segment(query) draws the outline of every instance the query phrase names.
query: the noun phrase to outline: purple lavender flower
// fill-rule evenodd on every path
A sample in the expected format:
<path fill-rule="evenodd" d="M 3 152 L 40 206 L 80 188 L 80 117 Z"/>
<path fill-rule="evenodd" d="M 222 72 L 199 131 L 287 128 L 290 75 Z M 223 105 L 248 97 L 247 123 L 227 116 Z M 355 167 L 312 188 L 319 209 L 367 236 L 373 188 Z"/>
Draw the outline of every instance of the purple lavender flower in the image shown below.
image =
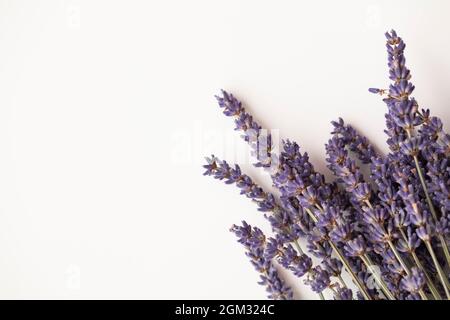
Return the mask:
<path fill-rule="evenodd" d="M 416 268 L 412 268 L 412 273 L 401 280 L 401 288 L 413 294 L 418 294 L 420 290 L 424 287 L 425 283 L 425 277 L 423 273 L 421 272 Z"/>
<path fill-rule="evenodd" d="M 423 225 L 417 228 L 417 232 L 416 230 L 418 236 L 422 241 L 429 242 L 431 241 L 433 232 L 429 224 L 425 224 L 427 225 Z"/>
<path fill-rule="evenodd" d="M 418 155 L 420 151 L 423 147 L 423 142 L 421 138 L 417 138 L 415 137 L 406 140 L 400 143 L 400 151 L 404 154 L 408 156 L 412 156 L 413 157 Z"/>
<path fill-rule="evenodd" d="M 350 240 L 352 237 L 353 227 L 349 224 L 339 224 L 341 225 L 337 225 L 330 233 L 330 236 L 333 241 L 337 243 L 344 243 Z"/>
<path fill-rule="evenodd" d="M 241 102 L 232 95 L 223 90 L 222 91 L 222 96 L 216 96 L 219 106 L 223 109 L 223 113 L 227 116 L 235 117 L 235 129 L 243 132 L 243 139 L 248 142 L 252 148 L 253 154 L 257 159 L 258 161 L 255 165 L 259 167 L 269 167 L 275 163 L 277 159 L 271 154 L 272 146 L 272 138 L 270 133 L 265 132 L 259 124 L 255 121 L 251 115 L 247 113 L 243 107 Z"/>
<path fill-rule="evenodd" d="M 316 266 L 308 276 L 304 283 L 310 285 L 313 291 L 319 293 L 320 293 L 326 289 L 330 284 L 330 276 L 327 271 L 323 269 L 319 266 Z"/>
<path fill-rule="evenodd" d="M 338 121 L 333 121 L 332 124 L 334 127 L 332 134 L 336 135 L 337 134 L 343 138 L 345 145 L 347 145 L 352 152 L 354 152 L 363 163 L 370 163 L 371 159 L 379 156 L 378 153 L 372 145 L 367 138 L 358 133 L 351 125 L 346 125 L 341 117 L 340 117 Z M 378 88 L 374 90 L 379 90 Z M 378 93 L 379 91 L 375 92 Z"/>
<path fill-rule="evenodd" d="M 349 255 L 353 257 L 359 257 L 364 255 L 367 251 L 366 244 L 362 236 L 359 236 L 354 239 L 350 241 L 348 241 L 344 248 Z"/>
<path fill-rule="evenodd" d="M 450 254 L 448 247 L 450 228 L 450 135 L 445 132 L 442 120 L 431 115 L 428 109 L 420 109 L 417 101 L 411 96 L 415 88 L 410 81 L 411 74 L 405 63 L 405 44 L 395 31 L 386 33 L 387 41 L 389 76 L 392 82 L 388 89 L 369 88 L 370 92 L 382 95 L 387 106 L 385 133 L 390 151 L 386 156 L 379 154 L 366 138 L 341 119 L 333 123 L 332 137 L 326 145 L 328 166 L 338 179 L 328 183 L 324 175 L 316 171 L 310 161 L 307 153 L 302 153 L 298 144 L 289 140 L 283 140 L 280 155 L 274 154 L 272 136 L 258 124 L 233 95 L 224 91 L 216 98 L 225 115 L 234 118 L 236 130 L 241 132 L 257 160 L 255 166 L 265 168 L 270 174 L 273 184 L 280 193 L 279 197 L 265 191 L 254 183 L 250 177 L 242 173 L 239 166 L 231 166 L 215 157 L 208 159 L 205 174 L 238 187 L 242 194 L 254 201 L 271 224 L 275 236 L 267 239 L 261 231 L 246 224 L 233 228 L 256 269 L 262 273 L 262 281 L 273 298 L 292 298 L 292 293 L 279 278 L 271 262 L 275 260 L 298 277 L 307 276 L 305 281 L 315 292 L 332 291 L 335 299 L 352 299 L 353 295 L 340 275 L 346 270 L 358 287 L 357 297 L 367 299 L 442 299 L 442 292 L 450 300 L 449 281 Z M 306 239 L 309 253 L 305 254 L 297 241 L 300 237 Z M 370 168 L 370 179 L 364 178 L 362 166 Z M 319 259 L 321 264 L 315 267 L 309 254 Z M 360 168 L 354 159 L 355 155 L 362 163 Z M 429 276 L 437 273 L 439 279 Z M 447 268 L 441 268 L 442 263 L 447 264 Z"/>
<path fill-rule="evenodd" d="M 247 250 L 246 254 L 257 271 L 261 274 L 260 276 L 261 280 L 258 284 L 265 286 L 268 293 L 268 298 L 276 300 L 291 300 L 293 297 L 293 293 L 290 287 L 288 287 L 280 277 L 273 263 L 265 258 L 266 242 L 265 236 L 261 230 L 256 227 L 252 227 L 243 221 L 241 226 L 233 225 L 231 230 L 238 238 L 238 242 L 242 244 Z"/>
<path fill-rule="evenodd" d="M 404 239 L 400 239 L 398 242 L 397 247 L 400 252 L 406 252 L 413 253 L 420 246 L 421 242 L 417 235 L 418 234 L 413 233 L 412 229 L 410 226 L 407 230 L 407 235 Z"/>
<path fill-rule="evenodd" d="M 243 174 L 239 166 L 235 164 L 232 168 L 226 161 L 222 161 L 213 155 L 211 158 L 207 158 L 207 164 L 203 166 L 206 170 L 203 175 L 213 176 L 215 179 L 224 180 L 228 184 L 236 184 L 240 189 L 242 194 L 251 199 L 257 204 L 259 212 L 260 211 L 274 214 L 264 215 L 269 221 L 273 229 L 277 231 L 285 242 L 290 242 L 296 240 L 299 236 L 303 236 L 308 230 L 308 218 L 304 216 L 303 217 L 295 216 L 297 224 L 292 221 L 292 213 L 277 203 L 273 194 L 266 192 L 260 187 L 247 175 Z"/>
<path fill-rule="evenodd" d="M 383 90 L 378 88 L 369 88 L 368 91 L 375 94 L 382 94 L 383 92 Z"/>
<path fill-rule="evenodd" d="M 307 154 L 302 155 L 299 151 L 298 145 L 287 140 L 283 142 L 283 150 L 279 158 L 271 153 L 271 148 L 267 148 L 267 153 L 263 158 L 268 160 L 265 165 L 256 164 L 256 166 L 270 167 L 270 171 L 274 184 L 282 193 L 281 198 L 283 202 L 289 202 L 296 209 L 301 212 L 305 209 L 312 209 L 310 208 L 304 208 L 307 200 L 310 206 L 316 203 L 313 197 L 318 197 L 322 202 L 325 200 L 331 204 L 339 204 L 343 201 L 340 194 L 337 190 L 336 185 L 329 185 L 325 183 L 324 175 L 314 172 L 313 166 L 309 163 Z M 226 110 L 230 109 L 234 112 L 227 112 L 227 114 L 235 114 L 237 109 L 240 114 L 245 115 L 245 119 L 251 119 L 253 128 L 261 127 L 244 110 L 241 103 L 231 95 L 223 91 L 223 97 L 218 97 L 219 105 Z M 333 249 L 329 244 L 320 243 L 314 240 L 316 235 L 307 238 L 309 242 L 308 247 L 316 256 L 326 257 L 329 256 L 331 250 L 340 250 L 335 245 Z M 237 126 L 236 129 L 243 131 L 245 140 L 250 143 L 253 150 L 256 146 L 248 139 L 246 139 L 247 135 L 248 126 Z M 343 254 L 337 253 L 343 258 Z M 258 156 L 258 161 L 262 158 Z"/>
<path fill-rule="evenodd" d="M 342 287 L 338 286 L 335 290 L 336 290 L 335 299 L 340 300 L 353 300 L 353 294 L 351 290 L 346 287 Z"/>
<path fill-rule="evenodd" d="M 338 277 L 341 275 L 343 265 L 341 261 L 335 258 L 331 258 L 324 260 L 322 264 L 324 268 L 331 276 Z"/>
<path fill-rule="evenodd" d="M 313 263 L 310 257 L 303 253 L 299 255 L 296 250 L 291 246 L 293 245 L 288 244 L 280 251 L 279 256 L 279 260 L 280 264 L 293 272 L 297 277 L 301 277 L 306 274 L 311 270 Z"/>

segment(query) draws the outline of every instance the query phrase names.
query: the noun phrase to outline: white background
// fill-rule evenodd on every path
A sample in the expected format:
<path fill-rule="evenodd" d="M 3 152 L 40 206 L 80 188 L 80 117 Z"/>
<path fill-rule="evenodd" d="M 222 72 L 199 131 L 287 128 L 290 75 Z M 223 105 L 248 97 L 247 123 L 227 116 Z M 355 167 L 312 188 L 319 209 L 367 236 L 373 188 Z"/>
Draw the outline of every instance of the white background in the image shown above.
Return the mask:
<path fill-rule="evenodd" d="M 325 171 L 323 146 L 329 135 L 331 120 L 341 116 L 362 131 L 384 151 L 384 105 L 379 98 L 366 92 L 369 86 L 387 86 L 387 74 L 384 32 L 394 27 L 407 43 L 407 62 L 413 73 L 417 99 L 449 124 L 450 78 L 449 1 L 265 1 L 259 0 L 197 1 L 14 1 L 0 0 L 0 298 L 265 298 L 264 289 L 256 284 L 258 278 L 228 228 L 243 219 L 269 229 L 251 202 L 239 195 L 235 188 L 201 175 L 202 156 L 213 153 L 230 161 L 248 151 L 235 132 L 231 121 L 222 115 L 213 97 L 221 87 L 234 92 L 264 126 L 280 130 L 280 137 L 296 139 L 310 154 L 315 165 Z M 270 187 L 269 179 L 246 163 L 242 166 L 265 187 Z M 297 298 L 316 297 L 297 284 Z"/>

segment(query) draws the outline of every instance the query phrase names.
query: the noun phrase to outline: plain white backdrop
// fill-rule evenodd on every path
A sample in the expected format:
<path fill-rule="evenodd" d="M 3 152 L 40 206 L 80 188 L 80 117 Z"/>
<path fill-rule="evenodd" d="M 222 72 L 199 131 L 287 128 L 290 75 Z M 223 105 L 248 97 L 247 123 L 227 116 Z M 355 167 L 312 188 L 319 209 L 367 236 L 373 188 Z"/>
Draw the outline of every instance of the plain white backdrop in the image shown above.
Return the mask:
<path fill-rule="evenodd" d="M 251 202 L 241 196 L 235 188 L 202 176 L 202 157 L 213 153 L 230 161 L 239 160 L 247 172 L 265 187 L 270 188 L 269 178 L 241 159 L 248 149 L 215 103 L 214 96 L 221 88 L 234 92 L 264 126 L 278 130 L 280 137 L 298 141 L 317 167 L 325 172 L 324 144 L 329 137 L 330 121 L 341 116 L 369 137 L 381 150 L 385 150 L 383 129 L 385 107 L 378 97 L 367 92 L 367 87 L 388 85 L 384 32 L 394 27 L 407 43 L 406 55 L 416 88 L 415 97 L 448 125 L 450 118 L 450 41 L 448 37 L 450 1 L 264 1 L 260 0 L 124 1 L 96 0 L 36 1 L 0 0 L 0 298 L 136 298 L 140 299 L 179 298 L 265 298 L 264 289 L 256 284 L 258 278 L 228 228 L 244 219 L 269 231 L 267 224 Z M 295 281 L 297 298 L 314 298 L 297 280 L 289 276 L 289 281 Z"/>

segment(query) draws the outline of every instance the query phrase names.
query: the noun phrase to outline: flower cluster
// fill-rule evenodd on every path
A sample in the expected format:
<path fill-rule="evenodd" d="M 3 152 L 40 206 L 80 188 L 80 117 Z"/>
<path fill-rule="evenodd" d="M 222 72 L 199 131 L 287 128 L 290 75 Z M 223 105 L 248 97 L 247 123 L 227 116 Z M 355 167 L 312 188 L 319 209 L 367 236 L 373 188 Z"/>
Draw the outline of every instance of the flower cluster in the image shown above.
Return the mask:
<path fill-rule="evenodd" d="M 369 140 L 342 119 L 332 122 L 333 128 L 330 139 L 325 146 L 327 166 L 335 176 L 335 181 L 327 181 L 322 173 L 316 171 L 308 156 L 295 141 L 282 140 L 280 154 L 275 154 L 272 137 L 246 110 L 236 97 L 225 91 L 216 98 L 225 115 L 234 119 L 235 127 L 250 146 L 256 161 L 255 166 L 264 168 L 269 173 L 278 195 L 265 191 L 236 165 L 231 165 L 213 156 L 207 159 L 204 174 L 237 186 L 242 194 L 254 201 L 272 227 L 273 237 L 266 237 L 259 228 L 253 228 L 244 222 L 242 226 L 233 226 L 232 230 L 247 250 L 247 255 L 261 276 L 261 284 L 267 287 L 270 299 L 290 299 L 294 297 L 276 270 L 275 264 L 288 270 L 298 277 L 323 299 L 330 295 L 335 299 L 395 300 L 400 299 L 450 299 L 449 271 L 450 267 L 449 239 L 450 235 L 450 135 L 444 131 L 442 121 L 427 109 L 422 109 L 412 95 L 414 89 L 404 56 L 405 44 L 395 31 L 386 33 L 390 84 L 388 89 L 369 88 L 370 92 L 381 95 L 387 107 L 386 124 L 387 143 L 390 151 L 385 155 L 375 149 Z"/>
<path fill-rule="evenodd" d="M 281 280 L 277 270 L 273 263 L 270 259 L 266 259 L 265 255 L 267 250 L 266 238 L 262 231 L 256 227 L 252 227 L 245 222 L 244 221 L 241 227 L 236 225 L 232 226 L 231 230 L 238 238 L 238 242 L 242 244 L 247 250 L 246 254 L 249 258 L 254 267 L 260 274 L 260 284 L 265 286 L 267 291 L 269 294 L 269 298 L 277 300 L 291 300 L 293 295 L 291 288 L 286 285 L 283 280 Z"/>

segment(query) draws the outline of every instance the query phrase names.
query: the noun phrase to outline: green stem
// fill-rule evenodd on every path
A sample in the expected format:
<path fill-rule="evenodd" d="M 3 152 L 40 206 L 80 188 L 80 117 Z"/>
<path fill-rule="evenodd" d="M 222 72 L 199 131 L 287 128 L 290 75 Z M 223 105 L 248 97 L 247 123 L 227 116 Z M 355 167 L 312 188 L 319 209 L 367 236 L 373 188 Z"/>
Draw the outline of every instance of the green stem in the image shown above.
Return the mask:
<path fill-rule="evenodd" d="M 424 176 L 419 163 L 418 158 L 417 156 L 413 156 L 417 172 L 418 172 L 419 179 L 420 181 L 425 194 L 427 203 L 429 207 L 434 220 L 436 223 L 438 220 L 437 214 L 436 212 L 430 196 L 428 192 L 428 187 L 427 189 L 426 184 Z"/>
<path fill-rule="evenodd" d="M 364 255 L 364 260 L 361 256 L 361 258 L 366 265 L 371 271 L 384 294 L 391 300 L 395 300 L 395 298 L 388 288 L 386 284 L 382 278 L 379 275 L 372 271 L 374 269 L 370 266 L 374 265 L 368 255 Z M 373 209 L 373 207 L 370 201 L 365 199 L 364 203 L 371 209 Z M 383 224 L 382 227 L 385 233 L 386 233 Z M 391 251 L 393 246 L 390 242 Z M 398 257 L 396 256 L 396 257 L 398 261 Z M 402 263 L 399 260 L 400 264 Z"/>
<path fill-rule="evenodd" d="M 295 240 L 294 242 L 294 246 L 295 246 L 300 255 L 303 255 L 304 253 L 298 241 L 299 240 Z M 320 299 L 323 300 L 325 300 L 324 296 L 322 292 L 319 292 L 318 294 Z M 309 270 L 308 273 L 311 273 L 311 270 Z"/>
<path fill-rule="evenodd" d="M 348 273 L 350 274 L 360 291 L 363 295 L 366 300 L 373 300 L 364 284 L 354 272 L 351 267 L 348 261 L 347 260 L 336 245 L 331 241 L 329 241 L 330 244 L 333 250 L 344 265 Z"/>
<path fill-rule="evenodd" d="M 426 278 L 427 285 L 435 300 L 442 300 L 442 298 L 433 281 L 424 267 L 420 261 L 418 257 L 414 251 L 409 251 L 409 252 L 413 259 L 416 265 L 424 274 Z M 405 242 L 408 243 L 408 239 L 402 227 L 398 227 L 397 229 L 399 230 L 402 237 Z M 394 213 L 390 210 L 391 217 L 394 218 Z"/>
<path fill-rule="evenodd" d="M 390 248 L 393 252 L 395 256 L 399 262 L 405 272 L 409 275 L 411 273 L 405 262 L 397 250 L 392 242 L 389 239 L 388 244 Z"/>
<path fill-rule="evenodd" d="M 410 269 L 408 267 L 398 251 L 393 244 L 392 241 L 388 241 L 389 246 L 393 252 L 397 259 L 400 263 L 402 267 L 407 274 L 408 275 L 412 274 L 411 273 Z M 419 292 L 418 292 L 422 299 L 423 300 L 428 300 L 428 298 L 424 292 L 423 289 L 420 289 Z"/>
<path fill-rule="evenodd" d="M 440 295 L 438 290 L 434 284 L 431 278 L 420 261 L 415 252 L 413 251 L 411 254 L 415 262 L 418 267 L 424 274 L 425 275 L 428 287 L 433 296 L 436 300 L 442 300 L 442 296 Z"/>
<path fill-rule="evenodd" d="M 390 248 L 393 252 L 395 256 L 400 263 L 403 269 L 409 276 L 411 273 L 410 269 L 409 269 L 404 260 L 396 248 L 393 244 L 392 241 L 388 241 L 388 244 Z M 428 298 L 424 292 L 422 288 L 420 291 L 419 289 L 419 295 L 421 296 L 422 300 L 428 300 Z"/>
<path fill-rule="evenodd" d="M 345 267 L 345 268 L 350 275 L 362 294 L 366 300 L 372 300 L 372 299 L 364 284 L 361 281 L 357 275 L 355 274 L 346 258 L 344 256 L 340 251 L 338 247 L 330 240 L 328 240 L 329 243 L 333 250 L 336 254 Z M 315 216 L 311 211 L 311 210 L 305 208 L 308 214 L 315 224 L 318 220 Z"/>
<path fill-rule="evenodd" d="M 447 299 L 450 300 L 450 294 L 447 285 L 446 277 L 438 261 L 434 251 L 429 240 L 427 241 L 425 241 L 426 246 L 432 258 L 434 264 L 438 272 L 438 274 L 444 288 Z"/>
<path fill-rule="evenodd" d="M 410 270 L 403 259 L 400 254 L 391 240 L 388 240 L 387 242 L 391 250 L 394 254 L 394 255 L 402 267 L 405 272 L 409 275 L 412 274 Z M 422 289 L 419 292 L 419 293 L 423 300 L 428 300 L 427 296 L 425 294 Z M 372 206 L 370 201 L 366 200 L 365 202 L 371 210 L 374 207 Z M 381 225 L 381 226 L 383 230 L 387 235 L 387 233 L 383 225 Z"/>
<path fill-rule="evenodd" d="M 438 237 L 440 241 L 442 249 L 443 249 L 446 259 L 448 267 L 450 267 L 450 254 L 449 249 L 447 243 L 445 239 L 442 235 L 439 235 Z"/>
<path fill-rule="evenodd" d="M 294 247 L 295 246 L 300 255 L 303 255 L 304 253 L 300 246 L 297 239 L 296 241 L 295 239 L 294 243 Z"/>
<path fill-rule="evenodd" d="M 346 285 L 341 275 L 339 275 L 341 274 L 337 275 L 337 277 L 339 281 L 343 287 L 346 287 Z"/>

